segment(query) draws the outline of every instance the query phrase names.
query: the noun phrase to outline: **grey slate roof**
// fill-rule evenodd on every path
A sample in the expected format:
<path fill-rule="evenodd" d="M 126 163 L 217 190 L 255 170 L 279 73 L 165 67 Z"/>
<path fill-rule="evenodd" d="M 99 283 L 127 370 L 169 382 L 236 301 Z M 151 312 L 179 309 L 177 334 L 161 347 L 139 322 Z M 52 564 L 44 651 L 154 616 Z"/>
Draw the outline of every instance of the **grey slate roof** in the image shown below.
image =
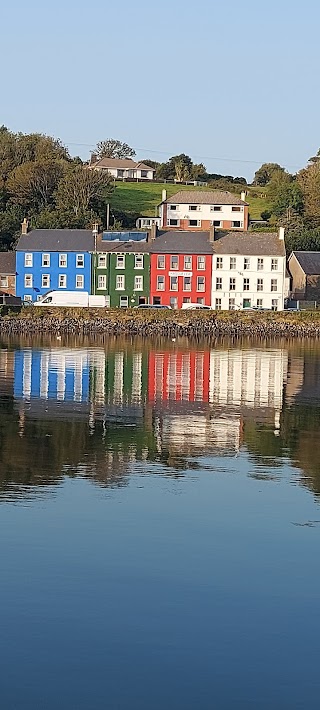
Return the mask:
<path fill-rule="evenodd" d="M 10 275 L 15 275 L 16 271 L 16 255 L 14 251 L 8 251 L 6 252 L 0 252 L 0 274 L 5 276 Z"/>
<path fill-rule="evenodd" d="M 209 232 L 175 231 L 167 231 L 159 234 L 159 235 L 155 240 L 150 243 L 150 253 L 191 254 L 213 254 L 213 244 L 209 242 Z"/>
<path fill-rule="evenodd" d="M 103 238 L 99 234 L 97 241 L 97 252 L 101 252 L 105 253 L 109 252 L 120 253 L 148 253 L 150 250 L 150 244 L 145 241 L 110 241 L 101 239 Z"/>
<path fill-rule="evenodd" d="M 263 233 L 251 231 L 238 232 L 232 231 L 229 232 L 215 231 L 215 240 L 213 244 L 215 254 L 247 255 L 250 256 L 285 256 L 285 245 L 284 240 L 280 240 L 278 233 Z"/>
<path fill-rule="evenodd" d="M 320 252 L 295 251 L 290 255 L 289 262 L 293 254 L 294 255 L 301 267 L 306 275 L 320 275 Z"/>
<path fill-rule="evenodd" d="M 244 205 L 248 204 L 235 194 L 227 191 L 213 191 L 215 190 L 207 191 L 186 190 L 184 191 L 180 191 L 165 200 L 164 203 L 179 204 L 195 204 L 224 205 L 228 204 L 233 205 Z"/>
<path fill-rule="evenodd" d="M 21 235 L 16 248 L 19 251 L 30 251 L 65 252 L 69 251 L 90 252 L 94 251 L 94 237 L 91 230 L 79 229 L 35 229 L 25 235 Z"/>

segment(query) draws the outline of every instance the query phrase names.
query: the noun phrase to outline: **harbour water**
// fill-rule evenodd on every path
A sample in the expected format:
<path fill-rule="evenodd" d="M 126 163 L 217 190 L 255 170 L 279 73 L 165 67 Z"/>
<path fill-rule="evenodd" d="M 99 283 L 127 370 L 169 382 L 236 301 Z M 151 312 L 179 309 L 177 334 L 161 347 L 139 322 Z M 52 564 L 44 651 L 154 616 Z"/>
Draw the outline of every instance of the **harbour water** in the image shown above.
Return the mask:
<path fill-rule="evenodd" d="M 2 338 L 0 345 L 0 511 L 1 707 L 5 710 L 101 710 L 142 710 L 317 709 L 320 687 L 318 660 L 320 621 L 319 591 L 320 501 L 319 427 L 320 423 L 320 344 L 315 341 L 188 341 L 184 339 L 90 339 L 36 337 Z"/>

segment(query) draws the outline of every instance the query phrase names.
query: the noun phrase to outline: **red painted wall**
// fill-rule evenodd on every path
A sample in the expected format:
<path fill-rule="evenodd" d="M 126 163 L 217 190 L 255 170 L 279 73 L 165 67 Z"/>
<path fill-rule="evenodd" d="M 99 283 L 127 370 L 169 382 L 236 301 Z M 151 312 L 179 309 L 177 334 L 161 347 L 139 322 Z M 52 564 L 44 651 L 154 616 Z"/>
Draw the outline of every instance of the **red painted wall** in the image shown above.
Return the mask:
<path fill-rule="evenodd" d="M 169 352 L 151 352 L 149 356 L 148 371 L 148 402 L 163 401 L 183 401 L 192 402 L 197 401 L 205 403 L 209 402 L 210 356 L 209 351 L 202 352 L 200 351 L 190 352 L 173 351 Z"/>
<path fill-rule="evenodd" d="M 165 257 L 165 269 L 158 269 L 157 264 L 157 254 L 151 254 L 150 279 L 150 303 L 153 303 L 154 297 L 160 297 L 160 303 L 163 305 L 170 305 L 170 297 L 176 297 L 178 300 L 178 308 L 181 308 L 184 297 L 190 298 L 191 302 L 196 303 L 198 298 L 204 298 L 204 305 L 211 305 L 212 264 L 212 255 L 208 254 L 205 255 L 205 270 L 198 270 L 197 265 L 197 255 L 192 254 L 192 267 L 190 271 L 184 268 L 184 254 L 178 254 L 178 270 L 171 269 L 171 254 L 160 255 Z M 178 275 L 178 291 L 170 291 L 170 279 L 169 272 L 175 273 L 184 272 L 191 275 L 191 291 L 183 291 L 183 277 Z M 197 276 L 205 276 L 205 291 L 197 291 Z M 164 291 L 157 291 L 157 275 L 164 276 L 165 280 Z"/>

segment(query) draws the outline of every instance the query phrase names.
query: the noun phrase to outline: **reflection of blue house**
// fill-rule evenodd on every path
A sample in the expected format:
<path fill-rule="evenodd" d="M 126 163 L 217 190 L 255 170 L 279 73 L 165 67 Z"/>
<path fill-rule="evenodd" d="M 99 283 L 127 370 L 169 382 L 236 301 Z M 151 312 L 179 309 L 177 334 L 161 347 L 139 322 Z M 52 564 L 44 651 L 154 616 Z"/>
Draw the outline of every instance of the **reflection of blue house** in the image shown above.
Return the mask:
<path fill-rule="evenodd" d="M 77 290 L 91 293 L 91 255 L 94 250 L 95 240 L 94 233 L 89 230 L 55 229 L 39 229 L 22 234 L 18 242 L 16 253 L 16 294 L 26 301 L 33 301 L 50 290 L 65 290 L 72 291 Z"/>
<path fill-rule="evenodd" d="M 73 349 L 38 350 L 34 349 L 15 350 L 14 371 L 14 398 L 28 400 L 32 399 L 53 400 L 64 402 L 74 402 L 85 403 L 89 401 L 90 365 L 88 357 L 88 351 Z"/>

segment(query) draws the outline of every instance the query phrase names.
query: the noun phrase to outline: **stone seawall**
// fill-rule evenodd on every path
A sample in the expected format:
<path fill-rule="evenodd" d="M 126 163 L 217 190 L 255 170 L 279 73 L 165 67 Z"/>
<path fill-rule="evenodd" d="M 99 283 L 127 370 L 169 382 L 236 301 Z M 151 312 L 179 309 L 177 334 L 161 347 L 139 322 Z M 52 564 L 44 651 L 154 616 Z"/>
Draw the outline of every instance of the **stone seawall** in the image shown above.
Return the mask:
<path fill-rule="evenodd" d="M 19 314 L 0 318 L 0 333 L 5 335 L 62 334 L 86 335 L 95 334 L 126 335 L 147 337 L 154 335 L 173 337 L 182 336 L 192 337 L 245 336 L 264 338 L 277 337 L 287 338 L 298 337 L 320 337 L 320 314 L 316 312 L 281 312 L 277 313 L 267 312 L 195 312 L 171 311 L 154 312 L 122 310 L 108 310 L 101 312 L 101 309 L 42 309 L 29 307 L 25 309 Z"/>

